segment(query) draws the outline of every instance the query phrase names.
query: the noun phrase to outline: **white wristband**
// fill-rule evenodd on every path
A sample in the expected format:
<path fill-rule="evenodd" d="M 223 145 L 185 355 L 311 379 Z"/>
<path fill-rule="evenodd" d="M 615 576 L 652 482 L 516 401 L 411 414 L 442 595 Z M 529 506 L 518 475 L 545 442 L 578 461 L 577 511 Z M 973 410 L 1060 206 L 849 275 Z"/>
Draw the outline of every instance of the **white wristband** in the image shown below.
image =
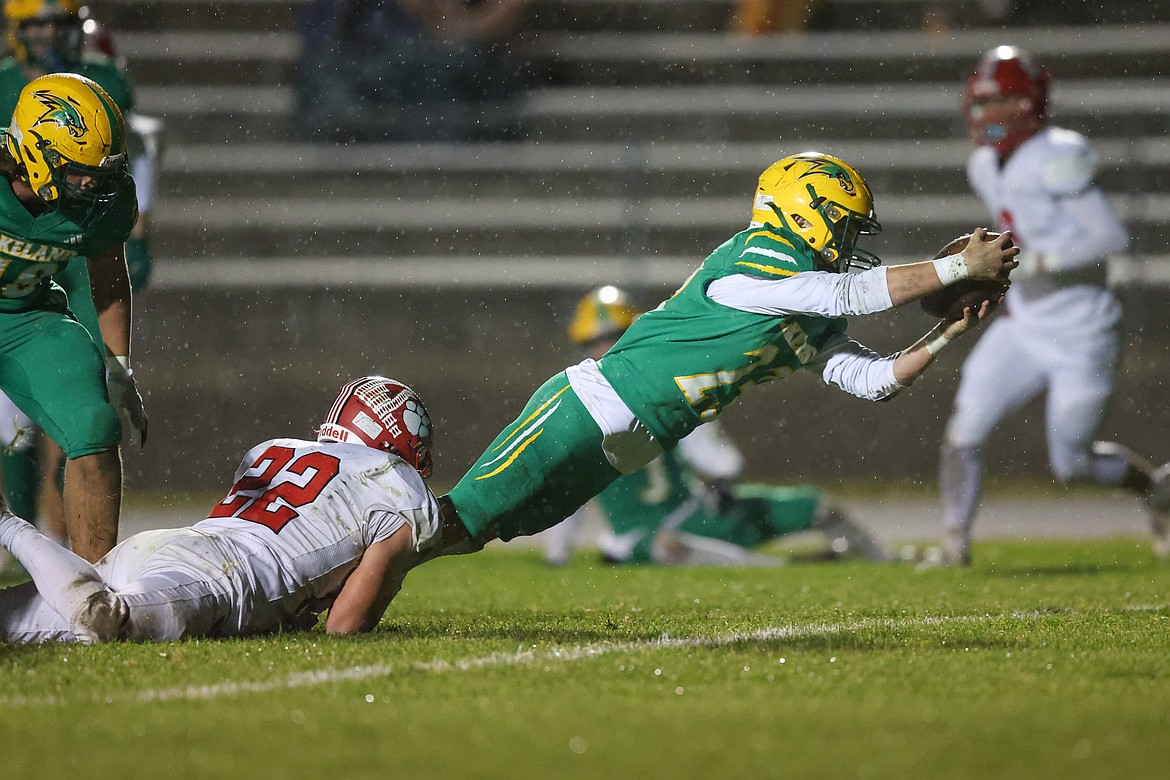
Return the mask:
<path fill-rule="evenodd" d="M 130 367 L 130 360 L 129 356 L 107 356 L 107 365 L 110 370 L 119 370 L 125 373 L 132 373 Z"/>
<path fill-rule="evenodd" d="M 942 334 L 940 329 L 937 327 L 927 334 L 927 340 L 924 346 L 926 350 L 931 356 L 935 356 L 950 344 L 950 340 Z"/>
<path fill-rule="evenodd" d="M 954 283 L 967 278 L 969 274 L 967 264 L 963 254 L 959 253 L 934 260 L 933 262 L 937 275 L 945 287 Z"/>

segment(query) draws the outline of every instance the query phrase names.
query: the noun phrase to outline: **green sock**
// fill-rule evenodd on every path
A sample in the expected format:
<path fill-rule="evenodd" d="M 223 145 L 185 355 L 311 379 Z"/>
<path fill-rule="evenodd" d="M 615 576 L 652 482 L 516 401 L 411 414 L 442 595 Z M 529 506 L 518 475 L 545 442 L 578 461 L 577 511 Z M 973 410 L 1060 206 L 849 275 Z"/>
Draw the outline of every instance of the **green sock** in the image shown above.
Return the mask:
<path fill-rule="evenodd" d="M 35 522 L 37 511 L 37 499 L 39 484 L 39 468 L 36 447 L 16 451 L 0 450 L 0 469 L 2 473 L 4 492 L 11 511 L 18 516 L 31 522 Z"/>

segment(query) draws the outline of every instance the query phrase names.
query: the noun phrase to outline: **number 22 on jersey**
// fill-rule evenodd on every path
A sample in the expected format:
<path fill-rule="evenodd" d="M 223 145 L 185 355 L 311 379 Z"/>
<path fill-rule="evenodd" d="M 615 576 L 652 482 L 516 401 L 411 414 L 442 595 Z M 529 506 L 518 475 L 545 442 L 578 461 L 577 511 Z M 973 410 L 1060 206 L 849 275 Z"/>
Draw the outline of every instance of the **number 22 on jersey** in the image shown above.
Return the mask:
<path fill-rule="evenodd" d="M 314 501 L 339 472 L 340 462 L 338 458 L 319 451 L 312 451 L 297 457 L 294 449 L 281 446 L 271 446 L 263 452 L 236 483 L 225 499 L 215 506 L 208 517 L 213 518 L 234 517 L 263 525 L 278 533 L 284 526 L 298 515 L 295 509 Z"/>

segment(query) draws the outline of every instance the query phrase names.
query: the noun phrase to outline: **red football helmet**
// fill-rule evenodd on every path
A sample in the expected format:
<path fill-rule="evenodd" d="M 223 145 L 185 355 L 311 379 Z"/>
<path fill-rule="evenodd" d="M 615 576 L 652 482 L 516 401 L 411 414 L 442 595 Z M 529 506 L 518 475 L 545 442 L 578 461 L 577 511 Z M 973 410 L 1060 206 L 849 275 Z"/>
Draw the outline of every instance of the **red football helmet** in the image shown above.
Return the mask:
<path fill-rule="evenodd" d="M 350 382 L 342 388 L 317 433 L 318 441 L 334 441 L 359 444 L 396 454 L 410 464 L 426 479 L 432 472 L 432 426 L 426 409 L 417 393 L 410 388 L 392 379 L 379 376 L 366 376 Z"/>
<path fill-rule="evenodd" d="M 1027 53 L 1015 46 L 1001 45 L 990 50 L 982 56 L 973 74 L 967 79 L 962 106 L 970 138 L 977 145 L 993 146 L 1002 155 L 1006 155 L 1042 128 L 1046 122 L 1049 75 L 1046 69 L 1037 65 Z"/>

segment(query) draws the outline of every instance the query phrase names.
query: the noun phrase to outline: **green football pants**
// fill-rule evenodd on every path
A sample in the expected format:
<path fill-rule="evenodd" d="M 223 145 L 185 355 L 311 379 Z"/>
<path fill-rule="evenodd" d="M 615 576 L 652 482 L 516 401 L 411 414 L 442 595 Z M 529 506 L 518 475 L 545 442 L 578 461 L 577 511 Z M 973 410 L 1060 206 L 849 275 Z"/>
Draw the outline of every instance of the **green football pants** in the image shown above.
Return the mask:
<path fill-rule="evenodd" d="M 87 331 L 65 308 L 63 297 L 58 293 L 49 293 L 43 306 L 15 312 L 0 311 L 0 389 L 60 446 L 69 459 L 116 449 L 122 433 L 118 412 L 109 404 L 105 376 L 105 357 Z"/>
<path fill-rule="evenodd" d="M 602 449 L 602 432 L 570 387 L 563 371 L 538 389 L 515 422 L 505 428 L 448 495 L 472 537 L 484 542 L 496 537 L 506 541 L 519 536 L 536 534 L 563 520 L 621 475 L 607 460 Z"/>

